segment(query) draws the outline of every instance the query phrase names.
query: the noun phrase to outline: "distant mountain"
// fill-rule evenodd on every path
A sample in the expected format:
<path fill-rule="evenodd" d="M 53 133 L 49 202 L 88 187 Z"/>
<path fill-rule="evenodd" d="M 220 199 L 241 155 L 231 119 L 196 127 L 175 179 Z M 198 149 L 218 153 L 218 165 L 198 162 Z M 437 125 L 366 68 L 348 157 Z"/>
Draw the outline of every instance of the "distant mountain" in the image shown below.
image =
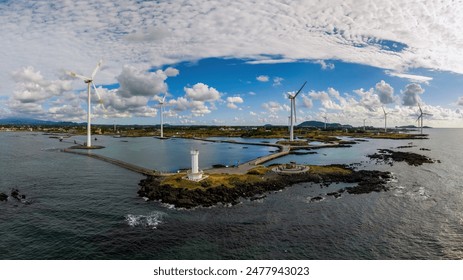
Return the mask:
<path fill-rule="evenodd" d="M 306 121 L 296 126 L 299 127 L 310 127 L 323 128 L 325 127 L 325 123 L 320 121 Z M 352 128 L 352 126 L 350 125 L 345 125 L 338 123 L 328 123 L 326 124 L 327 128 Z"/>
<path fill-rule="evenodd" d="M 3 118 L 5 119 L 0 119 L 0 125 L 58 125 L 62 126 L 77 125 L 77 123 L 71 122 L 61 122 L 47 121 L 29 118 Z"/>

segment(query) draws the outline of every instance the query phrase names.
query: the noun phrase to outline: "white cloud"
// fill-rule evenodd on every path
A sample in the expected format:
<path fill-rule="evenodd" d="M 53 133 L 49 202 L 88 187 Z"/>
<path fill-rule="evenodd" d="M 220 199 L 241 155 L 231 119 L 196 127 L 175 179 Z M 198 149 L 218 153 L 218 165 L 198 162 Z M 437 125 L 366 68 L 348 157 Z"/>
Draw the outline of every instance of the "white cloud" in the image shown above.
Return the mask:
<path fill-rule="evenodd" d="M 138 30 L 131 33 L 125 36 L 125 39 L 130 42 L 158 42 L 163 40 L 167 38 L 170 34 L 166 29 L 150 26 L 147 27 L 143 29 L 145 30 Z"/>
<path fill-rule="evenodd" d="M 20 101 L 22 103 L 34 103 L 43 101 L 52 97 L 61 95 L 64 92 L 71 89 L 71 82 L 66 80 L 59 80 L 49 81 L 44 78 L 40 72 L 41 71 L 35 71 L 33 67 L 29 66 L 18 71 L 13 72 L 12 75 L 13 78 L 16 83 L 16 89 L 13 95 L 13 99 Z"/>
<path fill-rule="evenodd" d="M 237 96 L 233 96 L 235 97 L 227 97 L 227 102 L 232 103 L 243 103 L 244 101 L 241 97 Z"/>
<path fill-rule="evenodd" d="M 161 70 L 158 70 L 154 72 L 147 72 L 136 68 L 132 66 L 124 66 L 121 73 L 117 77 L 117 81 L 119 82 L 120 86 L 118 90 L 119 94 L 125 97 L 139 96 L 150 97 L 167 92 L 167 85 L 164 81 L 177 69 L 171 68 L 166 69 L 167 73 Z"/>
<path fill-rule="evenodd" d="M 178 75 L 179 75 L 179 70 L 175 68 L 171 67 L 169 67 L 165 69 L 164 72 L 168 77 L 174 77 Z"/>
<path fill-rule="evenodd" d="M 394 72 L 386 70 L 385 73 L 390 76 L 402 78 L 407 79 L 412 82 L 418 83 L 422 83 L 429 84 L 430 81 L 434 79 L 431 77 L 423 76 L 419 75 L 415 75 L 403 73 Z"/>
<path fill-rule="evenodd" d="M 304 103 L 302 103 L 305 108 L 309 108 L 309 109 L 313 107 L 313 103 L 311 99 L 307 96 L 306 95 L 302 95 L 301 97 L 303 102 Z"/>
<path fill-rule="evenodd" d="M 186 96 L 196 101 L 207 101 L 211 102 L 216 101 L 220 99 L 220 93 L 214 88 L 202 83 L 197 83 L 191 88 L 185 87 L 184 90 L 186 94 Z"/>
<path fill-rule="evenodd" d="M 414 1 L 402 1 L 399 6 L 396 1 L 381 1 L 363 5 L 354 0 L 316 1 L 294 1 L 270 0 L 265 2 L 235 1 L 211 1 L 191 0 L 188 5 L 177 1 L 126 1 L 122 0 L 80 1 L 9 1 L 0 3 L 0 36 L 5 43 L 0 54 L 0 96 L 7 96 L 9 105 L 0 111 L 35 112 L 40 115 L 47 111 L 46 101 L 59 97 L 67 89 L 59 82 L 64 68 L 84 74 L 89 73 L 100 58 L 104 58 L 104 67 L 97 75 L 97 84 L 115 84 L 120 79 L 124 85 L 120 92 L 125 98 L 153 96 L 167 90 L 166 77 L 175 75 L 176 71 L 168 70 L 158 74 L 158 81 L 155 86 L 144 82 L 150 74 L 140 70 L 183 61 L 193 61 L 208 57 L 235 57 L 247 59 L 251 64 L 303 61 L 329 61 L 334 60 L 364 64 L 389 70 L 392 75 L 408 79 L 414 82 L 429 82 L 429 77 L 408 74 L 415 68 L 426 68 L 463 73 L 463 57 L 461 53 L 463 38 L 460 25 L 463 20 L 463 6 L 444 2 Z M 32 83 L 38 76 L 32 75 L 26 84 L 15 83 L 11 71 L 29 66 L 57 87 L 49 91 L 46 84 L 38 84 L 43 90 L 36 90 Z M 362 100 L 358 107 L 376 106 L 375 92 L 360 91 Z M 124 102 L 135 105 L 141 103 L 141 99 L 132 99 Z M 335 104 L 342 106 L 335 96 L 327 96 Z M 120 72 L 124 64 L 134 68 Z M 20 105 L 29 102 L 41 102 L 37 105 Z M 327 109 L 335 106 L 324 100 Z M 80 89 L 85 86 L 79 82 Z"/>
<path fill-rule="evenodd" d="M 262 104 L 262 107 L 271 113 L 275 113 L 279 111 L 284 110 L 283 106 L 279 103 L 274 101 L 270 101 Z"/>
<path fill-rule="evenodd" d="M 361 4 L 354 0 L 316 1 L 296 1 L 270 0 L 264 3 L 241 0 L 235 1 L 213 1 L 191 0 L 188 5 L 174 1 L 132 1 L 116 0 L 84 1 L 62 1 L 52 4 L 48 1 L 8 1 L 0 3 L 0 36 L 6 42 L 0 54 L 0 84 L 4 85 L 0 95 L 11 95 L 12 89 L 7 85 L 11 82 L 10 71 L 29 65 L 41 71 L 45 76 L 55 78 L 59 70 L 71 68 L 80 73 L 87 73 L 99 58 L 105 58 L 105 69 L 98 75 L 98 82 L 105 84 L 114 83 L 122 65 L 131 65 L 141 69 L 188 60 L 196 60 L 207 57 L 236 57 L 249 59 L 249 63 L 275 63 L 301 60 L 324 61 L 332 59 L 369 65 L 400 73 L 409 68 L 428 68 L 463 73 L 463 58 L 461 54 L 463 6 L 422 0 L 405 2 L 383 1 L 373 5 Z"/>
<path fill-rule="evenodd" d="M 256 77 L 256 80 L 262 82 L 268 82 L 269 80 L 269 76 L 263 75 L 259 75 L 261 76 Z"/>
<path fill-rule="evenodd" d="M 396 101 L 396 97 L 394 95 L 394 89 L 387 83 L 383 80 L 380 81 L 380 82 L 376 84 L 375 88 L 375 92 L 379 97 L 380 100 L 382 104 L 388 104 L 392 103 Z"/>
<path fill-rule="evenodd" d="M 402 103 L 405 106 L 416 106 L 421 102 L 421 98 L 418 96 L 424 93 L 424 89 L 418 84 L 414 83 L 407 85 L 404 91 L 402 91 L 403 96 Z"/>
<path fill-rule="evenodd" d="M 315 63 L 320 64 L 323 71 L 324 70 L 333 70 L 335 67 L 336 66 L 332 63 L 327 63 L 323 60 L 316 60 Z"/>
<path fill-rule="evenodd" d="M 228 97 L 227 100 L 227 107 L 231 109 L 239 109 L 236 103 L 242 104 L 241 103 L 245 102 L 244 101 L 241 97 L 237 96 L 233 96 L 235 97 Z"/>
<path fill-rule="evenodd" d="M 273 86 L 277 86 L 281 85 L 281 83 L 284 79 L 280 77 L 274 77 L 273 80 Z"/>
<path fill-rule="evenodd" d="M 463 106 L 463 96 L 461 96 L 458 98 L 457 105 L 462 106 Z"/>

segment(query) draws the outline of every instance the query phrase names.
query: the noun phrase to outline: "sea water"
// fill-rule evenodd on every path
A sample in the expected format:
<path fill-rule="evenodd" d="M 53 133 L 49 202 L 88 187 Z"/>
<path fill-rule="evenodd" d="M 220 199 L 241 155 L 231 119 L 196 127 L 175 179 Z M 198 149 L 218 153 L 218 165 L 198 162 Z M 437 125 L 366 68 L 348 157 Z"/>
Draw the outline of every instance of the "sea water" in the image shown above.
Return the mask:
<path fill-rule="evenodd" d="M 0 191 L 9 194 L 10 188 L 17 188 L 26 196 L 27 204 L 11 199 L 7 202 L 0 202 L 0 259 L 459 259 L 463 258 L 463 171 L 460 166 L 463 159 L 459 141 L 463 136 L 463 129 L 428 129 L 429 140 L 371 140 L 345 148 L 319 149 L 315 155 L 288 155 L 273 162 L 293 161 L 310 164 L 345 164 L 358 163 L 357 168 L 391 171 L 395 179 L 389 183 L 391 191 L 356 195 L 344 194 L 338 199 L 325 195 L 328 191 L 343 188 L 346 184 L 334 184 L 327 188 L 317 184 L 305 183 L 289 186 L 281 191 L 269 193 L 263 199 L 252 201 L 244 199 L 236 206 L 219 205 L 214 207 L 185 210 L 152 201 L 147 201 L 137 196 L 138 184 L 143 176 L 96 159 L 60 152 L 60 149 L 70 146 L 76 136 L 61 142 L 39 133 L 0 133 Z M 202 143 L 198 141 L 179 139 L 165 141 L 149 137 L 137 138 L 121 138 L 99 137 L 96 143 L 107 147 L 93 152 L 138 164 L 145 167 L 170 171 L 189 167 L 189 149 L 200 148 L 200 168 L 206 168 L 213 164 L 232 164 L 236 161 L 244 161 L 272 152 L 272 148 L 221 143 Z M 423 154 L 442 162 L 414 167 L 402 162 L 393 165 L 377 164 L 366 156 L 381 148 L 393 148 L 410 144 L 415 147 L 400 150 Z M 319 195 L 326 198 L 319 202 L 311 202 L 311 198 Z"/>

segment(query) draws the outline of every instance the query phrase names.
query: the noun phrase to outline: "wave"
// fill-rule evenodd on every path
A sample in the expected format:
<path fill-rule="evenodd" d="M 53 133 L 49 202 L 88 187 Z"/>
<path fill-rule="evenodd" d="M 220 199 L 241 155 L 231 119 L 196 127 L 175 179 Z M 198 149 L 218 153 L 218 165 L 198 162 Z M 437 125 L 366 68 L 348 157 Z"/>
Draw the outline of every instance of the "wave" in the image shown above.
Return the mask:
<path fill-rule="evenodd" d="M 129 226 L 134 227 L 140 226 L 155 229 L 163 222 L 163 219 L 166 214 L 162 212 L 159 212 L 155 211 L 157 212 L 152 212 L 147 215 L 140 215 L 128 214 L 124 217 L 126 221 Z"/>

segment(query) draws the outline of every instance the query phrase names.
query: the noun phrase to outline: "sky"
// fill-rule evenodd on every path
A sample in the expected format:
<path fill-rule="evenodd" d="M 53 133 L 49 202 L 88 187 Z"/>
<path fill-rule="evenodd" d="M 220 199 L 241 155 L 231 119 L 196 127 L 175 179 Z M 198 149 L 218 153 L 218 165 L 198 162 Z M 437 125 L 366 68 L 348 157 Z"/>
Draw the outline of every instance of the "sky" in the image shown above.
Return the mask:
<path fill-rule="evenodd" d="M 85 122 L 87 111 L 87 88 L 83 80 L 68 75 L 69 70 L 84 76 L 91 76 L 98 62 L 103 62 L 93 78 L 99 94 L 91 90 L 93 122 L 103 124 L 160 124 L 160 101 L 164 99 L 164 121 L 169 124 L 224 125 L 287 125 L 291 107 L 288 95 L 299 90 L 303 83 L 308 81 L 296 99 L 296 124 L 308 120 L 324 120 L 346 124 L 384 126 L 383 106 L 388 114 L 388 127 L 417 124 L 419 104 L 427 114 L 423 124 L 435 127 L 463 127 L 463 2 L 450 0 L 382 1 L 346 0 L 342 1 L 286 0 L 251 1 L 245 0 L 193 0 L 139 1 L 117 0 L 70 1 L 22 0 L 9 1 L 0 0 L 0 37 L 2 41 L 0 55 L 0 118 L 23 117 L 47 120 Z"/>

